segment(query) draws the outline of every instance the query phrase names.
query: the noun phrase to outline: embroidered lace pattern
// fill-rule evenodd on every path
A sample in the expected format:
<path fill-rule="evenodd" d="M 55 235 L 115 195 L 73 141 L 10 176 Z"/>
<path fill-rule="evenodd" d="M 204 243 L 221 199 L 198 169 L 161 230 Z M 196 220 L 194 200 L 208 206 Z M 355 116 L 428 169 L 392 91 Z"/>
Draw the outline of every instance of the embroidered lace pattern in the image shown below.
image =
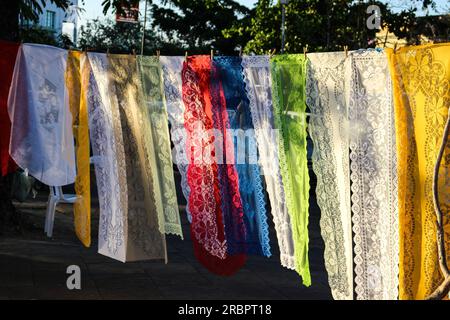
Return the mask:
<path fill-rule="evenodd" d="M 218 274 L 227 275 L 235 273 L 245 262 L 245 255 L 239 255 L 231 256 L 227 255 L 227 242 L 225 238 L 222 211 L 221 197 L 219 188 L 217 163 L 215 161 L 214 135 L 211 131 L 213 128 L 211 99 L 209 91 L 211 67 L 211 62 L 209 56 L 194 56 L 188 58 L 184 64 L 182 73 L 185 126 L 187 137 L 186 149 L 189 162 L 187 174 L 190 189 L 189 200 L 189 209 L 192 216 L 191 231 L 195 254 L 201 263 L 211 271 Z"/>
<path fill-rule="evenodd" d="M 125 176 L 125 166 L 122 135 L 116 135 L 115 122 L 120 121 L 113 109 L 109 99 L 107 69 L 108 62 L 105 54 L 88 53 L 90 65 L 92 69 L 89 81 L 89 89 L 87 94 L 88 106 L 90 140 L 93 153 L 100 210 L 98 242 L 99 253 L 122 261 L 126 260 L 125 253 L 126 249 L 125 236 L 127 196 L 127 184 Z"/>
<path fill-rule="evenodd" d="M 398 258 L 399 254 L 398 237 L 398 210 L 396 156 L 395 131 L 392 87 L 386 55 L 384 53 L 372 50 L 362 50 L 351 53 L 348 66 L 349 83 L 348 87 L 348 109 L 350 125 L 349 133 L 350 141 L 350 152 L 352 217 L 354 237 L 355 290 L 357 299 L 369 300 L 390 299 L 398 299 Z"/>
<path fill-rule="evenodd" d="M 239 179 L 235 164 L 233 139 L 229 133 L 230 128 L 226 106 L 226 102 L 221 82 L 219 76 L 219 71 L 214 62 L 212 67 L 210 87 L 210 91 L 212 107 L 212 117 L 215 130 L 214 140 L 215 144 L 215 156 L 223 158 L 217 163 L 218 171 L 218 180 L 221 197 L 222 209 L 229 255 L 247 252 L 246 233 L 242 201 L 239 189 Z"/>
<path fill-rule="evenodd" d="M 191 221 L 188 202 L 190 190 L 187 181 L 187 173 L 188 163 L 185 146 L 186 146 L 186 131 L 184 127 L 184 115 L 185 109 L 182 98 L 182 82 L 181 75 L 184 57 L 175 57 L 161 56 L 160 61 L 162 65 L 163 75 L 164 92 L 166 101 L 168 117 L 171 126 L 170 131 L 172 141 L 174 146 L 173 153 L 173 158 L 175 161 L 179 172 L 181 176 L 181 189 L 187 203 L 186 207 L 186 211 L 189 221 Z"/>
<path fill-rule="evenodd" d="M 278 139 L 278 152 L 287 208 L 290 215 L 293 234 L 295 261 L 295 269 L 302 277 L 304 285 L 308 286 L 312 283 L 309 269 L 308 248 L 309 239 L 308 233 L 309 177 L 308 173 L 306 143 L 306 118 L 305 111 L 306 107 L 305 100 L 306 62 L 303 55 L 282 55 L 274 57 L 271 61 L 274 116 L 275 128 L 279 130 Z"/>
<path fill-rule="evenodd" d="M 399 279 L 399 299 L 424 299 L 436 289 L 443 279 L 439 269 L 436 237 L 436 218 L 433 202 L 433 172 L 441 142 L 450 104 L 450 46 L 446 44 L 437 44 L 402 48 L 396 53 L 388 51 L 394 87 L 397 136 L 399 191 L 400 272 Z M 450 263 L 450 185 L 450 143 L 446 148 L 439 172 L 438 185 L 440 204 L 443 213 L 444 237 L 448 263 Z"/>
<path fill-rule="evenodd" d="M 328 280 L 334 300 L 353 300 L 353 265 L 352 234 L 350 201 L 349 146 L 347 111 L 345 96 L 344 66 L 346 56 L 344 52 L 335 53 L 316 53 L 308 54 L 308 66 L 306 92 L 307 104 L 311 112 L 311 116 L 309 120 L 309 131 L 314 144 L 312 160 L 314 171 L 317 177 L 316 198 L 321 211 L 321 218 L 320 222 L 321 232 L 325 244 L 324 259 L 328 275 Z"/>
<path fill-rule="evenodd" d="M 242 74 L 241 58 L 237 57 L 218 56 L 220 57 L 214 57 L 214 63 L 217 69 L 218 74 L 217 81 L 220 81 L 224 92 L 226 107 L 229 114 L 230 129 L 234 129 L 233 133 L 235 161 L 239 179 L 239 190 L 244 212 L 244 221 L 246 229 L 246 238 L 245 243 L 247 253 L 270 256 L 269 234 L 265 204 L 265 199 L 262 182 L 260 168 L 257 162 L 257 148 L 253 124 L 251 117 L 248 100 L 246 95 L 244 82 Z"/>
<path fill-rule="evenodd" d="M 269 60 L 269 56 L 243 56 L 242 63 L 245 84 L 251 115 L 255 130 L 255 135 L 258 147 L 260 165 L 264 176 L 266 187 L 270 202 L 272 215 L 279 244 L 281 265 L 290 269 L 294 269 L 295 265 L 294 248 L 292 234 L 290 217 L 285 203 L 284 188 L 279 167 L 278 156 L 278 151 L 274 129 L 273 111 L 271 87 L 272 83 Z"/>
<path fill-rule="evenodd" d="M 162 201 L 163 213 L 159 214 L 163 219 L 162 224 L 164 228 L 162 232 L 182 236 L 182 232 L 173 171 L 171 150 L 168 123 L 168 118 L 163 91 L 162 71 L 158 57 L 147 57 L 139 56 L 138 61 L 144 95 L 148 110 L 154 149 L 156 166 L 151 167 L 153 175 L 153 184 L 157 201 Z"/>

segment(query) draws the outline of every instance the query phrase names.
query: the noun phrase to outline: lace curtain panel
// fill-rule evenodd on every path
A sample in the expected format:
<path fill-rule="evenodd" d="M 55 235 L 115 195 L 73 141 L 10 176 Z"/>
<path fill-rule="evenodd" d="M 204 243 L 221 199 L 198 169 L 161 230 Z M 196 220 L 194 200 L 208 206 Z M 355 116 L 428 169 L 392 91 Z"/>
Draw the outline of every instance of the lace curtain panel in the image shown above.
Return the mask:
<path fill-rule="evenodd" d="M 73 124 L 72 122 L 73 133 L 75 140 L 75 146 L 77 173 L 75 184 L 75 188 L 77 199 L 74 205 L 74 218 L 75 232 L 80 241 L 87 247 L 91 245 L 90 224 L 91 215 L 90 198 L 90 154 L 89 135 L 88 120 L 87 99 L 86 95 L 89 83 L 89 69 L 86 63 L 87 59 L 87 55 L 76 51 L 69 51 L 68 55 L 66 75 L 66 84 L 69 95 L 69 103 Z"/>
<path fill-rule="evenodd" d="M 183 65 L 182 74 L 182 94 L 185 107 L 184 119 L 186 134 L 186 148 L 188 163 L 187 178 L 190 190 L 189 197 L 189 210 L 192 216 L 191 233 L 195 254 L 198 260 L 211 272 L 224 275 L 230 275 L 238 271 L 245 263 L 245 255 L 239 254 L 233 256 L 228 255 L 227 242 L 225 235 L 222 207 L 221 191 L 219 185 L 218 166 L 215 159 L 215 155 L 213 115 L 211 96 L 209 88 L 211 75 L 211 60 L 209 56 L 193 56 L 187 58 Z"/>
<path fill-rule="evenodd" d="M 388 51 L 392 76 L 394 85 L 398 159 L 398 175 L 400 251 L 400 266 L 399 289 L 400 299 L 423 299 L 434 291 L 443 279 L 439 269 L 436 235 L 436 216 L 433 203 L 433 172 L 439 150 L 450 105 L 450 45 L 446 44 L 441 45 L 437 44 L 402 48 L 396 53 Z M 448 263 L 450 263 L 450 181 L 450 142 L 445 148 L 443 159 L 439 172 L 438 185 L 440 204 L 443 215 L 444 237 Z"/>
<path fill-rule="evenodd" d="M 287 208 L 290 215 L 294 245 L 295 261 L 295 269 L 301 275 L 304 286 L 308 286 L 312 283 L 309 268 L 308 247 L 309 240 L 308 231 L 308 215 L 309 179 L 307 162 L 306 139 L 307 133 L 306 129 L 305 98 L 306 62 L 304 55 L 283 55 L 274 57 L 271 61 L 274 119 L 275 127 L 278 131 L 278 154 Z"/>
<path fill-rule="evenodd" d="M 270 202 L 273 221 L 274 222 L 280 253 L 280 261 L 282 266 L 291 269 L 295 269 L 295 263 L 294 248 L 290 217 L 285 203 L 284 188 L 281 176 L 278 159 L 278 151 L 274 124 L 272 98 L 271 87 L 272 89 L 272 80 L 270 70 L 269 56 L 243 56 L 242 61 L 243 72 L 244 78 L 252 121 L 255 129 L 255 137 L 257 142 L 260 164 L 264 177 L 266 188 Z"/>
<path fill-rule="evenodd" d="M 132 261 L 150 259 L 167 259 L 165 237 L 160 228 L 153 186 L 153 180 L 150 165 L 152 154 L 148 149 L 151 132 L 149 118 L 145 108 L 138 107 L 145 106 L 135 57 L 126 55 L 109 55 L 88 53 L 92 69 L 89 96 L 89 107 L 91 140 L 94 155 L 100 206 L 99 253 L 121 261 Z"/>
<path fill-rule="evenodd" d="M 24 44 L 19 49 L 15 65 L 8 102 L 8 111 L 11 122 L 10 154 L 18 166 L 43 183 L 52 186 L 61 186 L 74 183 L 76 175 L 76 171 L 73 134 L 72 129 L 72 118 L 69 108 L 68 96 L 64 78 L 67 62 L 67 51 L 59 48 L 44 45 Z"/>
<path fill-rule="evenodd" d="M 325 244 L 325 263 L 334 299 L 352 299 L 354 291 L 356 299 L 369 300 L 398 299 L 398 265 L 399 253 L 397 175 L 397 160 L 392 85 L 387 59 L 385 53 L 372 50 L 362 50 L 350 53 L 348 58 L 342 53 L 320 53 L 308 55 L 309 60 L 307 86 L 307 103 L 311 110 L 310 131 L 314 144 L 313 164 L 317 179 L 317 200 L 322 212 L 321 229 Z"/>
<path fill-rule="evenodd" d="M 185 109 L 182 97 L 182 83 L 181 74 L 183 66 L 184 57 L 178 57 L 160 56 L 160 62 L 162 67 L 163 77 L 164 93 L 167 107 L 168 119 L 170 123 L 170 133 L 173 145 L 174 145 L 173 154 L 173 159 L 181 176 L 181 187 L 183 195 L 186 200 L 186 211 L 189 223 L 192 221 L 189 211 L 189 204 L 188 202 L 190 190 L 187 180 L 187 171 L 188 163 L 185 146 L 186 144 L 186 131 L 184 127 L 184 115 Z"/>
<path fill-rule="evenodd" d="M 373 50 L 362 50 L 350 53 L 346 80 L 350 82 L 346 87 L 348 102 L 350 161 L 350 168 L 352 215 L 354 238 L 355 291 L 357 299 L 364 300 L 398 299 L 398 270 L 399 242 L 398 227 L 397 164 L 392 86 L 386 54 Z"/>
<path fill-rule="evenodd" d="M 161 231 L 167 234 L 174 234 L 183 237 L 180 220 L 175 184 L 168 124 L 168 119 L 163 90 L 163 82 L 161 66 L 157 57 L 150 57 L 138 56 L 137 58 L 147 110 L 148 116 L 148 121 L 150 122 L 151 132 L 148 148 L 153 148 L 153 152 L 151 166 L 153 181 L 153 186 L 162 227 Z"/>
<path fill-rule="evenodd" d="M 214 64 L 217 69 L 217 80 L 223 89 L 230 127 L 229 132 L 233 141 L 234 151 L 235 166 L 238 173 L 239 183 L 239 190 L 243 208 L 246 238 L 245 241 L 246 252 L 249 254 L 256 254 L 270 257 L 270 253 L 269 234 L 265 204 L 265 199 L 260 169 L 258 163 L 256 139 L 255 139 L 253 123 L 251 116 L 242 73 L 241 57 L 220 57 L 214 57 Z"/>
<path fill-rule="evenodd" d="M 17 53 L 19 48 L 19 44 L 2 41 L 0 41 L 0 70 L 3 70 L 0 74 L 0 177 L 12 172 L 14 172 L 17 166 L 11 158 L 9 153 L 10 137 L 11 123 L 8 114 L 8 97 L 13 74 Z"/>
<path fill-rule="evenodd" d="M 228 253 L 231 255 L 247 252 L 246 233 L 243 208 L 241 196 L 239 189 L 239 182 L 238 175 L 235 164 L 233 139 L 230 134 L 230 127 L 223 88 L 219 78 L 219 71 L 216 64 L 212 63 L 211 79 L 210 86 L 211 105 L 214 133 L 215 156 L 218 170 L 218 179 L 226 237 Z"/>
<path fill-rule="evenodd" d="M 333 52 L 331 53 L 314 53 L 308 54 L 308 66 L 306 90 L 307 98 L 307 104 L 311 112 L 309 123 L 309 132 L 314 144 L 312 160 L 314 171 L 317 177 L 316 198 L 321 211 L 320 228 L 325 245 L 324 256 L 324 261 L 333 298 L 337 300 L 353 300 L 353 270 L 352 229 L 350 203 L 350 195 L 348 119 L 348 112 L 345 97 L 345 68 L 346 56 L 344 52 Z"/>

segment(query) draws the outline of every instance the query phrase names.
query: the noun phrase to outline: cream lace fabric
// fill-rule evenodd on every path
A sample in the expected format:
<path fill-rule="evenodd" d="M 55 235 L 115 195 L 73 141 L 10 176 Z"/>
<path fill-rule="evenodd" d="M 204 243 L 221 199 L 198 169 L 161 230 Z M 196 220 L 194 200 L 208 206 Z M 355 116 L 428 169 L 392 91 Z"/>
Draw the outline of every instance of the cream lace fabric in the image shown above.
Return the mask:
<path fill-rule="evenodd" d="M 310 109 L 309 130 L 314 143 L 313 160 L 313 168 L 317 177 L 316 198 L 321 211 L 320 228 L 325 245 L 324 258 L 330 286 L 334 300 L 353 300 L 353 263 L 351 213 L 350 204 L 349 147 L 347 111 L 347 106 L 345 100 L 345 85 L 344 76 L 346 55 L 342 52 L 334 52 L 332 53 L 318 53 L 308 54 L 309 62 L 308 66 L 306 90 L 307 96 L 307 104 Z"/>
<path fill-rule="evenodd" d="M 30 44 L 23 44 L 18 52 L 8 100 L 8 111 L 11 123 L 10 155 L 18 165 L 44 184 L 52 186 L 61 186 L 74 183 L 76 176 L 76 169 L 73 132 L 72 131 L 72 116 L 70 111 L 67 90 L 65 84 L 65 73 L 67 62 L 67 51 L 50 46 Z"/>
<path fill-rule="evenodd" d="M 150 164 L 153 154 L 147 149 L 149 144 L 148 138 L 151 137 L 150 124 L 142 106 L 142 93 L 138 76 L 136 59 L 131 56 L 123 56 L 88 53 L 93 73 L 88 99 L 90 119 L 91 141 L 94 154 L 100 206 L 99 253 L 121 261 L 132 261 L 148 259 L 167 259 L 164 233 L 160 232 Z"/>
<path fill-rule="evenodd" d="M 149 147 L 153 146 L 155 165 L 151 166 L 153 181 L 153 185 L 157 202 L 161 202 L 162 206 L 162 221 L 159 223 L 163 225 L 162 233 L 179 235 L 182 239 L 183 235 L 180 220 L 172 163 L 172 158 L 168 124 L 169 123 L 166 108 L 163 90 L 163 82 L 161 66 L 157 57 L 148 57 L 138 56 L 138 62 L 144 96 L 147 106 L 147 110 L 151 126 L 152 142 Z"/>
<path fill-rule="evenodd" d="M 352 217 L 354 237 L 355 290 L 357 299 L 366 299 L 373 300 L 398 298 L 398 261 L 399 257 L 397 180 L 396 163 L 396 150 L 392 86 L 387 58 L 385 53 L 372 50 L 351 52 L 348 65 L 347 74 L 349 85 L 347 86 L 348 110 L 350 125 L 349 135 L 352 202 Z"/>
<path fill-rule="evenodd" d="M 184 126 L 184 117 L 185 107 L 182 98 L 182 83 L 181 74 L 183 66 L 184 57 L 178 57 L 160 56 L 160 62 L 162 66 L 164 91 L 166 101 L 168 117 L 171 127 L 170 129 L 171 137 L 174 147 L 173 154 L 173 158 L 181 176 L 181 186 L 183 194 L 186 200 L 186 211 L 189 221 L 192 221 L 189 211 L 188 202 L 190 191 L 187 179 L 188 162 L 186 152 L 186 132 Z"/>
<path fill-rule="evenodd" d="M 266 188 L 270 199 L 273 218 L 277 235 L 280 252 L 281 264 L 290 269 L 295 269 L 294 247 L 292 234 L 290 217 L 286 206 L 283 186 L 278 159 L 278 155 L 276 133 L 274 129 L 273 109 L 271 91 L 271 77 L 269 60 L 269 56 L 243 56 L 242 63 L 247 92 L 250 103 L 249 104 L 253 121 L 260 159 L 260 164 L 265 176 Z"/>

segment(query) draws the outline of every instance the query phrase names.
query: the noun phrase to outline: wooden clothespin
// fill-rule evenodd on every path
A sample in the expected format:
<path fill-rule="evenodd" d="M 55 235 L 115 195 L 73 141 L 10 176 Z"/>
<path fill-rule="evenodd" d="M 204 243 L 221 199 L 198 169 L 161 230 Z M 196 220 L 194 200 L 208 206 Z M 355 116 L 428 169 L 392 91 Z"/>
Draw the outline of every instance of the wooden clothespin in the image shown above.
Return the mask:
<path fill-rule="evenodd" d="M 156 53 L 158 59 L 160 59 L 160 50 L 157 50 Z"/>
<path fill-rule="evenodd" d="M 213 60 L 214 56 L 214 51 L 215 50 L 211 49 L 211 54 L 210 52 L 211 60 Z"/>
<path fill-rule="evenodd" d="M 346 45 L 344 45 L 344 50 L 346 58 L 348 57 L 348 46 Z"/>
<path fill-rule="evenodd" d="M 239 56 L 242 57 L 243 53 L 242 47 L 240 47 L 239 52 Z"/>
<path fill-rule="evenodd" d="M 187 62 L 188 54 L 187 50 L 185 53 L 185 62 Z"/>
<path fill-rule="evenodd" d="M 304 58 L 306 59 L 306 55 L 308 51 L 308 45 L 304 46 L 306 47 L 303 47 Z"/>
<path fill-rule="evenodd" d="M 276 48 L 272 49 L 274 50 L 271 50 L 270 54 L 270 58 L 271 58 L 275 55 L 276 51 Z"/>
<path fill-rule="evenodd" d="M 132 52 L 133 56 L 136 56 L 136 51 L 133 47 Z"/>
<path fill-rule="evenodd" d="M 107 49 L 107 55 L 111 54 L 110 53 L 110 49 L 108 47 Z"/>
<path fill-rule="evenodd" d="M 396 53 L 398 44 L 398 43 L 397 41 L 394 45 L 394 50 L 393 48 L 394 52 L 395 53 Z"/>

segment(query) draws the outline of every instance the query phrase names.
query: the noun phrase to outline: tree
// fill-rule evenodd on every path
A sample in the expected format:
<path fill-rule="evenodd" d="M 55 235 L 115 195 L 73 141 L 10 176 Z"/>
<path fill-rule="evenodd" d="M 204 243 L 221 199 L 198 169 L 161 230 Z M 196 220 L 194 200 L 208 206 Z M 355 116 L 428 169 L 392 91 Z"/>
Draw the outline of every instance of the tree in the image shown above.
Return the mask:
<path fill-rule="evenodd" d="M 395 12 L 390 9 L 390 5 L 380 1 L 328 0 L 313 0 L 295 1 L 291 0 L 286 6 L 286 52 L 302 52 L 304 46 L 308 45 L 311 51 L 324 51 L 341 50 L 345 44 L 351 49 L 374 47 L 377 29 L 370 30 L 366 26 L 366 20 L 369 16 L 366 12 L 369 3 L 378 5 L 381 9 L 383 26 L 387 27 L 399 37 L 411 37 L 411 30 L 416 30 L 416 9 L 418 3 L 425 8 L 436 6 L 433 0 L 418 0 L 410 1 L 401 8 L 396 8 Z M 243 52 L 260 54 L 274 48 L 281 48 L 281 6 L 278 0 L 258 0 L 255 9 L 251 11 L 251 17 L 235 21 L 231 27 L 223 31 L 225 37 L 232 39 L 237 37 L 250 38 Z"/>
<path fill-rule="evenodd" d="M 161 0 L 159 4 L 152 4 L 151 9 L 153 20 L 153 26 L 160 35 L 162 43 L 175 43 L 180 46 L 179 51 L 187 50 L 191 53 L 209 52 L 210 48 L 222 54 L 230 54 L 235 53 L 238 47 L 245 45 L 246 40 L 239 36 L 233 37 L 225 37 L 221 31 L 229 28 L 241 18 L 250 15 L 250 10 L 246 7 L 233 0 Z"/>
<path fill-rule="evenodd" d="M 117 23 L 110 19 L 103 21 L 96 19 L 87 23 L 87 26 L 81 28 L 80 32 L 79 47 L 84 50 L 84 49 L 96 51 L 101 51 L 105 52 L 109 49 L 113 53 L 130 53 L 134 50 L 139 51 L 141 46 L 142 32 L 142 28 L 141 24 L 121 23 Z M 153 33 L 151 30 L 146 30 L 144 49 L 144 54 L 154 54 L 157 43 Z"/>

